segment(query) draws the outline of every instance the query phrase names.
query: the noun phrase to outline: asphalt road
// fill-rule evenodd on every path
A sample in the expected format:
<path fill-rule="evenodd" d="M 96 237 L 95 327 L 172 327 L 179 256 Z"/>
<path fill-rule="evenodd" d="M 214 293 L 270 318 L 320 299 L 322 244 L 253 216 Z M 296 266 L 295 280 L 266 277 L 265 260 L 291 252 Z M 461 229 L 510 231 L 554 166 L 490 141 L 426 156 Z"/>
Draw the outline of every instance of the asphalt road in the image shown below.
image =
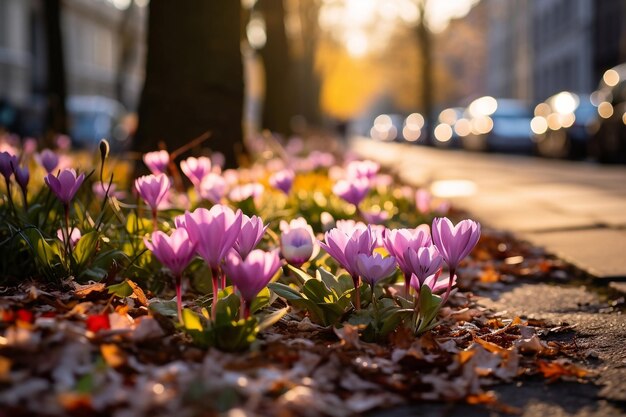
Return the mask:
<path fill-rule="evenodd" d="M 599 278 L 613 280 L 626 279 L 626 166 L 609 166 L 586 162 L 561 161 L 514 155 L 476 153 L 457 150 L 443 150 L 407 144 L 383 143 L 364 138 L 353 138 L 351 148 L 361 156 L 378 161 L 398 175 L 405 183 L 428 188 L 436 195 L 450 200 L 457 206 L 468 210 L 475 218 L 492 227 L 513 232 L 519 237 L 540 246 Z"/>

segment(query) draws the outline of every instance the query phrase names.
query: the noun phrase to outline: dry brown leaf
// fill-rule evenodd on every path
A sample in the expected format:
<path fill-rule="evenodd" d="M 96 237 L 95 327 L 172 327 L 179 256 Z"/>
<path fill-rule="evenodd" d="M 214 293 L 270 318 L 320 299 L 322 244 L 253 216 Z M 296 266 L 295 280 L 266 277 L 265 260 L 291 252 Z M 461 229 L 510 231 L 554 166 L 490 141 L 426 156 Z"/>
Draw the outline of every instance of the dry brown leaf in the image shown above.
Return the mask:
<path fill-rule="evenodd" d="M 560 360 L 550 361 L 538 360 L 537 363 L 539 371 L 543 374 L 543 376 L 549 380 L 549 382 L 553 382 L 559 379 L 583 378 L 589 375 L 589 371 L 566 360 Z"/>
<path fill-rule="evenodd" d="M 103 283 L 92 283 L 84 285 L 79 284 L 73 281 L 72 280 L 72 285 L 74 288 L 74 292 L 75 296 L 81 298 L 86 296 L 93 292 L 101 292 L 106 289 L 106 285 Z"/>
<path fill-rule="evenodd" d="M 102 344 L 100 347 L 100 351 L 105 361 L 110 367 L 115 368 L 119 367 L 123 365 L 127 362 L 126 354 L 115 344 Z"/>
<path fill-rule="evenodd" d="M 126 279 L 127 284 L 132 288 L 133 292 L 131 296 L 132 298 L 136 298 L 139 303 L 144 306 L 148 306 L 148 300 L 144 292 L 136 283 L 129 279 Z"/>

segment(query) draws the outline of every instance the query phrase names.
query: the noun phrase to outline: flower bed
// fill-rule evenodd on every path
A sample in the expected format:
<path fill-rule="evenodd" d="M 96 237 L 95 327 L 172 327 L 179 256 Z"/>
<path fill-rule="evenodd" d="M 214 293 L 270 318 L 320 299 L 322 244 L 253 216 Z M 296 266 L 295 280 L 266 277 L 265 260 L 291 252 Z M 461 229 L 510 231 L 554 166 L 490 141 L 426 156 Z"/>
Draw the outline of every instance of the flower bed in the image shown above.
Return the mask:
<path fill-rule="evenodd" d="M 500 272 L 480 267 L 480 260 L 517 255 L 494 235 L 481 236 L 480 224 L 468 219 L 453 222 L 446 217 L 449 207 L 423 191 L 397 184 L 372 161 L 348 161 L 338 166 L 335 155 L 318 151 L 306 152 L 298 142 L 289 142 L 281 159 L 262 160 L 247 169 L 221 171 L 218 155 L 178 160 L 163 150 L 143 155 L 143 161 L 152 173 L 129 183 L 126 175 L 116 176 L 118 162 L 108 157 L 108 144 L 102 141 L 95 170 L 49 150 L 37 154 L 15 148 L 0 153 L 0 171 L 5 179 L 0 230 L 1 281 L 5 288 L 0 326 L 0 402 L 18 414 L 45 410 L 48 415 L 94 412 L 119 415 L 170 415 L 175 412 L 217 412 L 235 409 L 262 415 L 349 415 L 413 400 L 450 400 L 484 404 L 507 410 L 485 387 L 495 382 L 511 380 L 527 372 L 553 378 L 582 378 L 587 372 L 560 358 L 574 348 L 566 344 L 544 343 L 535 332 L 543 323 L 498 317 L 476 306 L 469 291 L 476 281 L 500 280 Z M 534 265 L 525 264 L 526 273 L 546 274 L 554 267 L 539 255 Z"/>

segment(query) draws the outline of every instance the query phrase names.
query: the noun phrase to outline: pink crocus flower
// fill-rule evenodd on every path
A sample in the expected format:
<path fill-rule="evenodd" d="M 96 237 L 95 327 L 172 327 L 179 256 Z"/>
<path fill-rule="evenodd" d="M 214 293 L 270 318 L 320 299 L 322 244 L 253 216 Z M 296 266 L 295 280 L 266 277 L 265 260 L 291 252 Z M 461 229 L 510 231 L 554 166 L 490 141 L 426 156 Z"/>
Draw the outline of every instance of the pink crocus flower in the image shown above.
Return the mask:
<path fill-rule="evenodd" d="M 166 197 L 171 185 L 169 178 L 164 174 L 155 175 L 151 174 L 150 175 L 142 176 L 135 180 L 135 188 L 141 197 L 151 209 L 153 224 L 153 229 L 155 232 L 158 228 L 157 217 L 157 210 Z"/>
<path fill-rule="evenodd" d="M 58 148 L 63 151 L 68 151 L 71 147 L 71 140 L 69 136 L 67 135 L 61 134 L 56 136 L 55 143 Z"/>
<path fill-rule="evenodd" d="M 412 271 L 407 264 L 404 257 L 407 249 L 411 248 L 415 251 L 421 247 L 427 246 L 431 246 L 431 238 L 429 229 L 427 225 L 421 225 L 413 229 L 396 229 L 388 230 L 383 240 L 383 244 L 389 253 L 395 257 L 404 276 L 405 282 L 405 290 L 407 294 L 409 293 L 410 278 Z"/>
<path fill-rule="evenodd" d="M 234 250 L 229 253 L 226 259 L 225 266 L 226 272 L 240 293 L 243 300 L 243 307 L 242 316 L 247 319 L 250 314 L 250 305 L 259 292 L 269 283 L 280 267 L 280 261 L 277 250 L 267 252 L 257 249 L 255 249 L 244 259 Z"/>
<path fill-rule="evenodd" d="M 285 194 L 288 195 L 292 187 L 295 176 L 294 170 L 288 169 L 284 169 L 275 173 L 270 177 L 269 182 L 271 186 L 281 191 Z"/>
<path fill-rule="evenodd" d="M 397 266 L 396 259 L 392 256 L 383 257 L 380 253 L 374 252 L 372 255 L 362 254 L 357 255 L 356 262 L 357 270 L 362 279 L 366 282 L 373 288 L 378 281 L 391 275 L 395 270 Z"/>
<path fill-rule="evenodd" d="M 419 213 L 423 214 L 427 214 L 431 212 L 431 208 L 432 196 L 430 192 L 424 189 L 418 189 L 415 194 L 415 201 L 416 207 Z"/>
<path fill-rule="evenodd" d="M 225 179 L 219 174 L 211 172 L 204 176 L 201 182 L 197 185 L 196 189 L 200 197 L 213 203 L 216 204 L 220 202 L 226 193 L 227 185 Z"/>
<path fill-rule="evenodd" d="M 70 231 L 66 230 L 65 232 L 61 229 L 57 229 L 57 235 L 58 239 L 65 243 L 66 243 L 65 240 L 66 236 L 69 237 L 70 246 L 75 247 L 78 242 L 82 236 L 82 235 L 79 229 L 75 227 L 73 227 Z"/>
<path fill-rule="evenodd" d="M 365 178 L 369 180 L 373 180 L 380 169 L 380 165 L 374 161 L 368 160 L 364 160 L 362 161 L 354 161 L 350 162 L 346 168 L 346 174 L 347 178 L 353 179 L 360 178 Z"/>
<path fill-rule="evenodd" d="M 249 184 L 239 185 L 232 189 L 229 195 L 229 199 L 234 202 L 241 202 L 249 198 L 256 198 L 262 195 L 264 191 L 263 185 L 258 183 L 247 183 Z"/>
<path fill-rule="evenodd" d="M 45 182 L 51 190 L 64 205 L 68 205 L 73 198 L 85 179 L 84 173 L 78 175 L 74 169 L 65 169 L 56 176 L 52 174 L 48 174 L 44 179 Z"/>
<path fill-rule="evenodd" d="M 370 191 L 370 184 L 368 178 L 357 178 L 355 179 L 338 181 L 333 187 L 333 192 L 342 199 L 356 206 L 360 204 Z"/>
<path fill-rule="evenodd" d="M 196 158 L 194 157 L 190 157 L 185 160 L 181 161 L 180 166 L 183 173 L 187 176 L 194 186 L 198 186 L 202 181 L 212 170 L 212 165 L 211 160 L 207 157 L 202 157 Z"/>
<path fill-rule="evenodd" d="M 242 213 L 241 229 L 235 242 L 234 247 L 241 257 L 244 258 L 255 248 L 262 238 L 267 226 L 263 224 L 263 220 L 257 216 L 250 217 Z"/>
<path fill-rule="evenodd" d="M 37 148 L 37 142 L 36 138 L 28 137 L 24 139 L 22 148 L 24 154 L 29 156 L 34 154 L 36 152 Z"/>
<path fill-rule="evenodd" d="M 390 216 L 388 212 L 380 210 L 378 211 L 361 211 L 361 215 L 363 216 L 364 220 L 370 224 L 381 224 L 388 220 Z"/>
<path fill-rule="evenodd" d="M 179 322 L 183 325 L 182 312 L 182 300 L 181 281 L 183 272 L 195 255 L 195 244 L 190 240 L 186 229 L 182 228 L 178 228 L 174 230 L 170 236 L 161 231 L 156 231 L 152 234 L 151 241 L 144 237 L 144 242 L 146 246 L 163 265 L 169 269 L 175 277 L 177 308 Z"/>
<path fill-rule="evenodd" d="M 37 158 L 46 171 L 47 173 L 51 173 L 59 164 L 59 157 L 56 153 L 49 149 L 44 149 Z"/>
<path fill-rule="evenodd" d="M 479 223 L 469 219 L 460 221 L 456 226 L 447 218 L 434 218 L 432 225 L 432 239 L 434 244 L 449 267 L 451 279 L 444 298 L 444 303 L 448 297 L 451 289 L 452 279 L 454 279 L 456 270 L 459 264 L 473 249 L 479 240 L 481 232 L 481 227 Z"/>
<path fill-rule="evenodd" d="M 126 192 L 119 190 L 117 190 L 117 186 L 115 183 L 111 183 L 111 184 L 98 181 L 93 183 L 92 190 L 97 197 L 101 199 L 105 197 L 108 188 L 108 196 L 113 197 L 118 199 L 122 199 L 126 197 Z"/>
<path fill-rule="evenodd" d="M 143 155 L 143 160 L 145 164 L 153 175 L 163 174 L 167 172 L 168 164 L 169 166 L 170 156 L 168 152 L 164 150 L 149 152 Z"/>
<path fill-rule="evenodd" d="M 212 305 L 214 313 L 219 289 L 225 287 L 225 277 L 222 272 L 221 265 L 228 252 L 232 249 L 241 231 L 242 213 L 239 209 L 236 214 L 230 207 L 216 203 L 210 210 L 199 208 L 191 212 L 186 212 L 184 218 L 180 216 L 175 219 L 177 227 L 185 227 L 188 231 L 190 240 L 195 244 L 197 252 L 205 261 L 211 270 L 214 301 Z"/>
<path fill-rule="evenodd" d="M 355 289 L 355 308 L 360 310 L 359 273 L 356 264 L 357 255 L 362 254 L 371 255 L 376 245 L 376 239 L 369 226 L 365 229 L 355 228 L 350 232 L 345 232 L 337 228 L 331 230 L 325 233 L 324 242 L 319 241 L 319 245 L 337 261 L 352 277 Z"/>
<path fill-rule="evenodd" d="M 286 261 L 293 266 L 298 267 L 311 259 L 315 253 L 319 251 L 313 231 L 311 227 L 303 217 L 291 220 L 288 224 L 284 219 L 280 223 L 281 237 L 280 235 L 281 252 Z"/>
<path fill-rule="evenodd" d="M 406 267 L 419 281 L 420 285 L 424 283 L 428 277 L 435 274 L 441 270 L 443 263 L 443 259 L 437 249 L 434 245 L 424 247 L 420 247 L 416 250 L 410 247 L 406 249 L 404 256 L 404 260 Z"/>
<path fill-rule="evenodd" d="M 456 283 L 456 275 L 454 278 L 451 285 L 449 281 L 450 277 L 439 279 L 441 273 L 441 269 L 435 273 L 427 277 L 424 281 L 420 281 L 415 274 L 411 275 L 410 284 L 416 291 L 418 294 L 423 286 L 428 286 L 432 294 L 438 293 L 445 292 L 450 284 L 452 288 Z"/>

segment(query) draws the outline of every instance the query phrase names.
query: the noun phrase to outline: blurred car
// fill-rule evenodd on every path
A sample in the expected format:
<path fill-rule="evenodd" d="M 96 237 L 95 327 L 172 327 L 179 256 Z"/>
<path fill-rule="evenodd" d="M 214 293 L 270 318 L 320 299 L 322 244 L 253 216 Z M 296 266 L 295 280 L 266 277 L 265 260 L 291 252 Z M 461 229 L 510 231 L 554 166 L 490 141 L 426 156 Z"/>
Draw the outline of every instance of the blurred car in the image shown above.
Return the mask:
<path fill-rule="evenodd" d="M 128 113 L 123 105 L 115 100 L 100 96 L 70 96 L 66 102 L 69 118 L 68 122 L 69 134 L 75 147 L 82 148 L 95 148 L 101 139 L 106 138 L 114 148 L 122 147 L 129 139 L 131 130 L 127 120 Z"/>
<path fill-rule="evenodd" d="M 590 99 L 589 95 L 581 95 L 570 92 L 564 91 L 550 97 L 535 107 L 534 113 L 535 117 L 531 121 L 531 126 L 536 144 L 537 153 L 541 156 L 552 158 L 558 158 L 581 159 L 586 157 L 591 133 L 591 129 L 597 118 L 597 112 Z"/>
<path fill-rule="evenodd" d="M 466 136 L 470 133 L 469 128 L 470 124 L 469 120 L 464 117 L 465 109 L 461 107 L 445 108 L 439 113 L 438 122 L 433 131 L 433 144 L 435 147 L 446 148 L 459 148 L 461 145 L 460 138 Z"/>
<path fill-rule="evenodd" d="M 530 126 L 532 114 L 527 106 L 523 101 L 512 99 L 498 99 L 488 96 L 484 96 L 473 101 L 466 110 L 465 116 L 470 122 L 469 133 L 462 138 L 461 142 L 464 149 L 475 151 L 494 151 L 532 153 L 534 148 Z"/>
<path fill-rule="evenodd" d="M 596 106 L 598 115 L 597 122 L 594 126 L 594 134 L 590 143 L 589 151 L 591 156 L 601 162 L 626 163 L 626 62 L 605 72 L 597 90 L 591 96 L 592 103 Z"/>
<path fill-rule="evenodd" d="M 401 141 L 405 138 L 403 137 L 404 117 L 399 114 L 381 114 L 375 118 L 369 133 L 372 139 L 383 141 Z"/>

